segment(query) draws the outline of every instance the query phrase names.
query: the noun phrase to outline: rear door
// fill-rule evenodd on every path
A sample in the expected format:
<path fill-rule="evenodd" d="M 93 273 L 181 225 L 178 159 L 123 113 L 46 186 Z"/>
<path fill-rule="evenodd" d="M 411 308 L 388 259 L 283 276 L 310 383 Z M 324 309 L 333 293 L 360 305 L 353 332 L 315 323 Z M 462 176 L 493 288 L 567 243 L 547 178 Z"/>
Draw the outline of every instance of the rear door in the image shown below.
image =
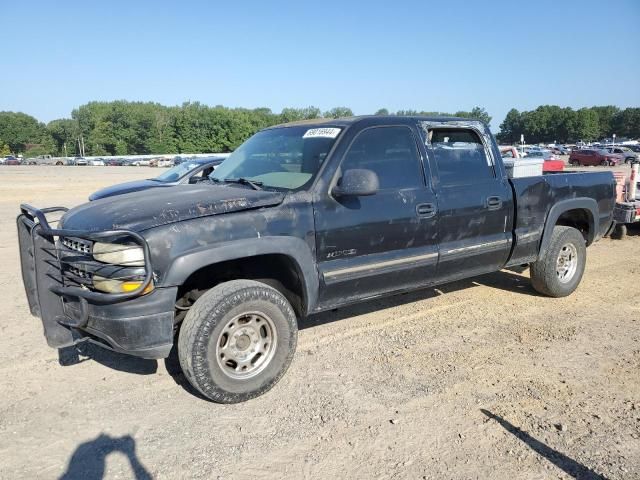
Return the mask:
<path fill-rule="evenodd" d="M 436 197 L 425 175 L 422 150 L 418 148 L 419 137 L 415 125 L 386 125 L 365 128 L 354 136 L 342 157 L 327 191 L 320 192 L 314 204 L 318 269 L 325 287 L 321 288 L 320 308 L 342 304 L 388 292 L 406 289 L 434 281 L 438 254 Z M 331 186 L 339 184 L 342 173 L 351 169 L 366 169 L 377 173 L 380 188 L 375 195 L 367 196 L 335 197 L 331 194 Z"/>
<path fill-rule="evenodd" d="M 498 154 L 492 150 L 489 135 L 482 131 L 483 127 L 439 125 L 435 124 L 426 129 L 426 144 L 428 153 L 435 166 L 437 180 L 436 189 L 439 218 L 438 232 L 440 255 L 437 271 L 438 281 L 445 281 L 498 270 L 506 263 L 511 244 L 511 228 L 513 221 L 513 196 L 510 184 L 493 158 Z"/>

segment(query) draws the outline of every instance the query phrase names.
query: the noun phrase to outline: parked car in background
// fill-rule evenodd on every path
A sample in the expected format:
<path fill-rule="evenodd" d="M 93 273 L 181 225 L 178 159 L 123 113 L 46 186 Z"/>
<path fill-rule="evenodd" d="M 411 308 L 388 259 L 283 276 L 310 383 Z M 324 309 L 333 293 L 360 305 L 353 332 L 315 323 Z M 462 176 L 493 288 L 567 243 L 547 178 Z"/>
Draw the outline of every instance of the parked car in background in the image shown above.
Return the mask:
<path fill-rule="evenodd" d="M 499 146 L 501 157 L 507 159 L 516 159 L 521 158 L 520 152 L 516 147 L 512 146 Z"/>
<path fill-rule="evenodd" d="M 131 165 L 136 166 L 150 166 L 150 160 L 148 159 L 141 159 L 139 160 L 135 160 L 135 161 L 131 163 Z"/>
<path fill-rule="evenodd" d="M 566 155 L 570 154 L 570 150 L 562 146 L 555 145 L 557 146 L 553 147 L 550 147 L 550 150 L 553 154 L 558 155 Z"/>
<path fill-rule="evenodd" d="M 598 165 L 605 166 L 614 166 L 624 162 L 624 157 L 618 154 L 608 152 L 607 150 L 601 149 L 582 149 L 578 150 L 573 150 L 570 155 L 569 162 L 571 165 L 582 166 L 594 166 Z"/>
<path fill-rule="evenodd" d="M 635 144 L 637 145 L 625 145 L 625 148 L 628 148 L 634 152 L 639 153 L 640 153 L 640 144 Z"/>
<path fill-rule="evenodd" d="M 105 166 L 105 163 L 103 159 L 99 158 L 100 159 L 93 159 L 89 161 L 89 165 L 92 166 Z"/>
<path fill-rule="evenodd" d="M 78 166 L 86 166 L 88 165 L 88 161 L 83 157 L 77 156 L 79 157 L 74 157 L 74 164 Z"/>
<path fill-rule="evenodd" d="M 120 166 L 124 165 L 124 161 L 121 159 L 115 158 L 111 158 L 104 161 L 107 166 Z"/>
<path fill-rule="evenodd" d="M 12 155 L 5 157 L 4 161 L 4 165 L 21 165 L 21 161 L 17 158 L 14 156 L 10 156 Z"/>
<path fill-rule="evenodd" d="M 157 166 L 162 168 L 162 167 L 166 168 L 167 167 L 173 167 L 174 165 L 174 161 L 171 159 L 161 159 L 157 161 Z"/>
<path fill-rule="evenodd" d="M 554 154 L 549 150 L 536 150 L 534 151 L 530 151 L 526 158 L 528 160 L 539 158 L 543 159 L 543 172 L 556 171 L 564 171 L 564 161 L 561 160 Z"/>
<path fill-rule="evenodd" d="M 155 188 L 168 187 L 181 184 L 192 184 L 207 180 L 209 175 L 213 172 L 216 167 L 222 163 L 225 157 L 207 157 L 184 162 L 166 171 L 154 178 L 123 183 L 104 188 L 90 195 L 89 200 L 91 201 L 122 194 Z"/>
<path fill-rule="evenodd" d="M 628 163 L 633 162 L 638 160 L 638 154 L 634 152 L 630 149 L 626 147 L 614 147 L 607 147 L 603 149 L 611 153 L 622 155 L 624 163 Z"/>

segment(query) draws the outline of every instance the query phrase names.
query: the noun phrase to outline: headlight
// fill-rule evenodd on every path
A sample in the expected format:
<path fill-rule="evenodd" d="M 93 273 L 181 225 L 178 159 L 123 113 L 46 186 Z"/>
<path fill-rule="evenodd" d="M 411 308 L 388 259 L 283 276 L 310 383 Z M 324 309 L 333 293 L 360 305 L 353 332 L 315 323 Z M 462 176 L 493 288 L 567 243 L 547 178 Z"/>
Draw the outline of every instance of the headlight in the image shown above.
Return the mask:
<path fill-rule="evenodd" d="M 97 260 L 106 263 L 125 266 L 144 266 L 144 252 L 143 248 L 136 244 L 130 243 L 110 243 L 96 242 L 93 246 L 93 257 Z"/>
<path fill-rule="evenodd" d="M 140 287 L 144 282 L 141 280 L 116 280 L 94 275 L 93 278 L 93 287 L 97 290 L 108 293 L 129 293 L 134 291 Z M 141 292 L 141 296 L 150 292 L 155 288 L 152 280 L 147 287 Z"/>

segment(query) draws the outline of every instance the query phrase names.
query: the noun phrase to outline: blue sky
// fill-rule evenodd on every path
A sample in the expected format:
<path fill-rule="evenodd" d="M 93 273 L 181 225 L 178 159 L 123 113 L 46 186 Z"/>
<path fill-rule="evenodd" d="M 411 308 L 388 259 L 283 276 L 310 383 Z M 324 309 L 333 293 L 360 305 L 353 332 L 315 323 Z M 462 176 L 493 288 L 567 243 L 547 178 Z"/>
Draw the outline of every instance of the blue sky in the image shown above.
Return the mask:
<path fill-rule="evenodd" d="M 88 101 L 119 99 L 153 101 L 172 106 L 189 100 L 235 107 L 268 107 L 278 112 L 284 107 L 317 106 L 324 110 L 337 106 L 350 106 L 356 114 L 372 113 L 379 108 L 442 111 L 470 110 L 475 105 L 484 106 L 493 117 L 494 131 L 512 106 L 524 111 L 546 103 L 576 108 L 594 105 L 640 106 L 640 0 L 471 1 L 461 2 L 426 1 L 278 1 L 190 2 L 139 1 L 67 2 L 1 0 L 0 81 L 0 110 L 24 111 L 45 122 L 70 115 L 72 109 Z"/>

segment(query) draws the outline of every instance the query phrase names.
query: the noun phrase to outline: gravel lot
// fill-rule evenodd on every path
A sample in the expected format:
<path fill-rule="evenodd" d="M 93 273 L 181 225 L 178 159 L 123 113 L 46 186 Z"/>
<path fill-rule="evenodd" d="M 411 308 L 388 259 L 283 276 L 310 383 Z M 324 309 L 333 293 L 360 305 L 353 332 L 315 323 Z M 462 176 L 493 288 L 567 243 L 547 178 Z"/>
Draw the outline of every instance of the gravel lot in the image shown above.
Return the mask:
<path fill-rule="evenodd" d="M 126 167 L 0 167 L 0 283 L 5 299 L 0 305 L 0 478 L 132 478 L 264 478 L 495 478 L 500 479 L 583 478 L 640 479 L 640 299 L 638 292 L 640 269 L 640 230 L 623 241 L 604 239 L 589 249 L 586 273 L 577 292 L 565 299 L 539 297 L 529 286 L 528 272 L 507 271 L 314 316 L 302 322 L 297 355 L 285 378 L 267 395 L 242 405 L 222 406 L 206 402 L 190 393 L 172 361 L 148 361 L 90 348 L 91 357 L 73 366 L 59 367 L 57 353 L 46 346 L 38 319 L 30 317 L 21 283 L 14 220 L 21 201 L 43 206 L 80 204 L 93 190 L 113 183 L 156 175 L 158 169 Z"/>

